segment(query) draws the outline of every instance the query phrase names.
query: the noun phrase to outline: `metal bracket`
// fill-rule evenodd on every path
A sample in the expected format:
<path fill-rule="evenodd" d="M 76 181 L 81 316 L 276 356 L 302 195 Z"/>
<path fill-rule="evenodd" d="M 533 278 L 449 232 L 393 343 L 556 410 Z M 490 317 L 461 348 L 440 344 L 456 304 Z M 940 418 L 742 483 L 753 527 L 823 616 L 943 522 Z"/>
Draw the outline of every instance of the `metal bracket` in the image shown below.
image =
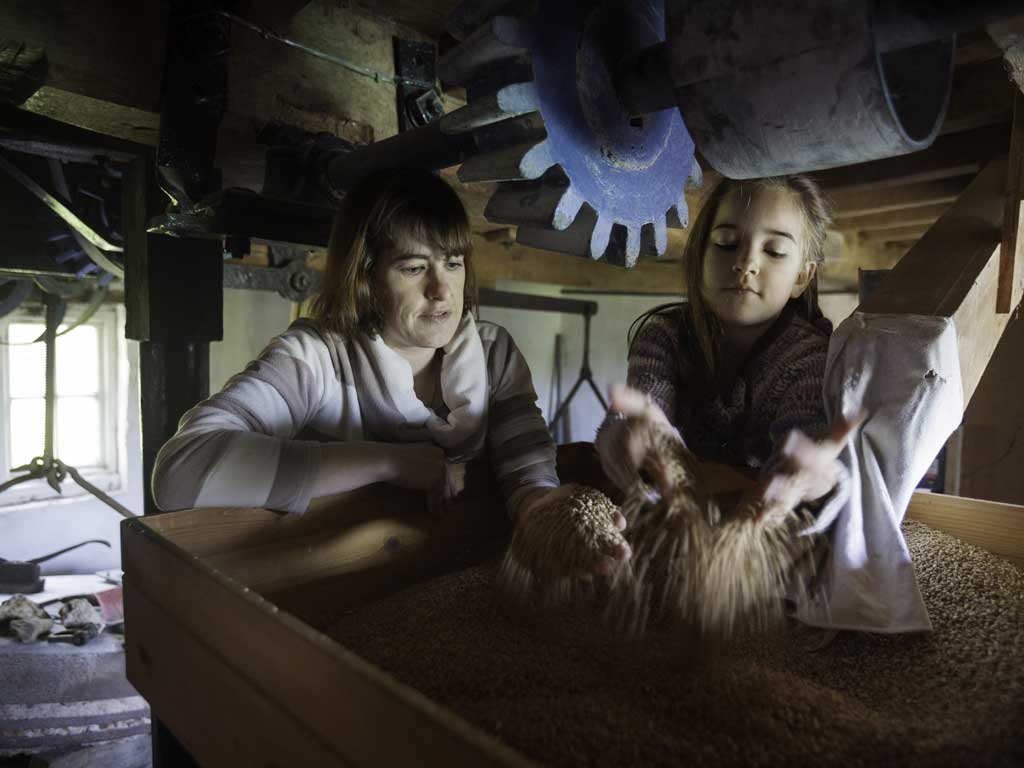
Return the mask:
<path fill-rule="evenodd" d="M 307 266 L 302 260 L 296 259 L 278 267 L 261 267 L 229 260 L 224 262 L 224 287 L 252 290 L 274 291 L 284 298 L 296 302 L 301 302 L 320 289 L 321 273 Z"/>
<path fill-rule="evenodd" d="M 434 44 L 408 40 L 396 37 L 394 41 L 395 70 L 397 83 L 396 92 L 399 132 L 424 126 L 442 117 L 444 110 L 435 84 L 425 88 L 412 83 L 436 83 L 436 53 Z"/>

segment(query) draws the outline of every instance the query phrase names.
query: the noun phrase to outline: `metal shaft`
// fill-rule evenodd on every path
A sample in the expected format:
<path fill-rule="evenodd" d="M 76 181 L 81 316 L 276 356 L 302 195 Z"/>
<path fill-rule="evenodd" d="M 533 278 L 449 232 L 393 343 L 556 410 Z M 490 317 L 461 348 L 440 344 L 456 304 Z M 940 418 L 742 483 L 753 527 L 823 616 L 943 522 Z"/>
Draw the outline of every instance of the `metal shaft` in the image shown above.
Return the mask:
<path fill-rule="evenodd" d="M 43 457 L 44 463 L 48 468 L 52 464 L 54 455 L 54 426 L 56 399 L 56 346 L 57 326 L 59 322 L 61 299 L 48 291 L 45 295 L 46 319 L 44 336 L 45 342 L 45 404 L 44 449 Z"/>
<path fill-rule="evenodd" d="M 998 20 L 1024 13 L 1021 0 L 978 0 L 968 3 L 957 0 L 876 0 L 868 3 L 866 10 L 870 13 L 875 46 L 880 54 L 939 40 L 947 40 L 959 33 L 978 28 Z M 621 101 L 632 115 L 648 114 L 677 106 L 673 88 L 697 82 L 703 76 L 699 68 L 689 71 L 677 66 L 675 74 L 677 80 L 673 85 L 670 60 L 673 56 L 667 43 L 658 43 L 624 59 L 617 67 L 616 87 Z M 682 2 L 686 0 L 667 0 L 668 4 Z M 682 56 L 679 61 L 689 61 L 688 57 Z M 743 8 L 737 8 L 736 13 L 741 13 Z"/>

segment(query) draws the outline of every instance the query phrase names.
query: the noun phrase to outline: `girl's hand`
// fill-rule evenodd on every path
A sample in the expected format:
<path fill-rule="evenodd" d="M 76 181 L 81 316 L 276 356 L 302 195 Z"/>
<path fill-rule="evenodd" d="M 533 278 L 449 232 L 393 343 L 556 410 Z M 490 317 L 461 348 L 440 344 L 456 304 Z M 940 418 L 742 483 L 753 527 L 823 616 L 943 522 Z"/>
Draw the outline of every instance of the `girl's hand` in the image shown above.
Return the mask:
<path fill-rule="evenodd" d="M 798 430 L 793 430 L 787 437 L 781 449 L 782 459 L 765 481 L 760 492 L 763 501 L 774 506 L 792 509 L 802 503 L 816 501 L 830 492 L 838 480 L 841 469 L 838 458 L 853 431 L 863 422 L 864 416 L 859 414 L 850 419 L 842 418 L 831 426 L 828 437 L 816 442 Z"/>
<path fill-rule="evenodd" d="M 612 386 L 610 412 L 626 418 L 610 422 L 598 435 L 596 446 L 605 474 L 622 490 L 627 492 L 638 479 L 638 469 L 652 447 L 652 436 L 656 430 L 668 430 L 678 435 L 665 414 L 649 395 L 622 384 Z"/>
<path fill-rule="evenodd" d="M 512 554 L 535 575 L 542 578 L 589 577 L 595 574 L 611 575 L 623 561 L 631 558 L 632 550 L 620 532 L 626 527 L 626 520 L 610 501 L 596 490 L 568 483 L 558 488 L 538 489 L 525 497 L 516 515 L 516 528 L 513 538 Z"/>

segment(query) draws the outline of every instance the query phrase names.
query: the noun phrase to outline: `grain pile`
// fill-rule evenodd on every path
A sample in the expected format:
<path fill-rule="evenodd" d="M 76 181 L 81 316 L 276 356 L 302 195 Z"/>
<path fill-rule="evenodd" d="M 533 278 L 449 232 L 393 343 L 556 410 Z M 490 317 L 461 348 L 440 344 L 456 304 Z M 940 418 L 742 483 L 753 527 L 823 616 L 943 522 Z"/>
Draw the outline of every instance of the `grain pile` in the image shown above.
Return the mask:
<path fill-rule="evenodd" d="M 595 489 L 575 484 L 566 484 L 557 491 L 553 502 L 534 506 L 522 512 L 514 530 L 508 550 L 499 569 L 497 582 L 499 591 L 513 603 L 520 605 L 533 601 L 552 606 L 565 603 L 574 598 L 578 599 L 588 586 L 580 583 L 579 575 L 592 573 L 600 560 L 624 544 L 625 540 L 615 524 L 618 509 L 605 494 Z"/>
<path fill-rule="evenodd" d="M 633 429 L 648 429 L 649 450 L 640 469 L 641 478 L 626 495 L 622 509 L 629 524 L 626 534 L 633 548 L 633 562 L 617 574 L 608 615 L 616 628 L 631 637 L 647 629 L 648 624 L 670 623 L 690 628 L 694 634 L 708 638 L 730 638 L 742 628 L 765 629 L 782 619 L 779 609 L 797 561 L 809 567 L 814 559 L 800 556 L 809 553 L 815 542 L 797 534 L 809 521 L 789 504 L 767 504 L 743 500 L 729 508 L 721 509 L 702 478 L 699 463 L 674 431 L 637 419 Z M 793 584 L 809 582 L 812 573 L 799 573 Z"/>
<path fill-rule="evenodd" d="M 905 530 L 936 632 L 929 636 L 873 636 L 844 632 L 820 652 L 805 650 L 814 631 L 792 629 L 767 643 L 763 639 L 734 648 L 730 655 L 712 660 L 682 656 L 675 637 L 654 631 L 632 645 L 607 641 L 598 620 L 585 614 L 563 616 L 560 625 L 527 626 L 503 612 L 493 590 L 497 563 L 476 567 L 427 582 L 329 623 L 327 631 L 341 643 L 541 763 L 553 765 L 835 765 L 993 766 L 1024 765 L 1024 574 L 1005 561 L 917 523 L 907 523 Z"/>

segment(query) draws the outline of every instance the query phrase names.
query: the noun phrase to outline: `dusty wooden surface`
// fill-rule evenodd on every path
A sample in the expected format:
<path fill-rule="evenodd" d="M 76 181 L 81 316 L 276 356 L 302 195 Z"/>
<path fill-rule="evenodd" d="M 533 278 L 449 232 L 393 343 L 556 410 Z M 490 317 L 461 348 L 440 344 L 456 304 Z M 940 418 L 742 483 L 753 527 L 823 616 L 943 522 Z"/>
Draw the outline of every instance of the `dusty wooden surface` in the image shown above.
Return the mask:
<path fill-rule="evenodd" d="M 995 308 L 1006 172 L 1006 158 L 994 159 L 956 201 L 899 262 L 878 289 L 859 309 L 864 312 L 910 314 L 951 317 L 956 325 L 965 405 L 969 402 L 1007 322 L 1007 316 L 997 314 Z M 942 269 L 935 268 L 937 258 L 942 260 Z"/>
<path fill-rule="evenodd" d="M 1019 313 L 1009 323 L 978 386 L 975 396 L 964 414 L 960 493 L 968 497 L 1020 504 L 1024 504 L 1024 399 L 1020 393 L 1024 392 L 1024 322 Z"/>

